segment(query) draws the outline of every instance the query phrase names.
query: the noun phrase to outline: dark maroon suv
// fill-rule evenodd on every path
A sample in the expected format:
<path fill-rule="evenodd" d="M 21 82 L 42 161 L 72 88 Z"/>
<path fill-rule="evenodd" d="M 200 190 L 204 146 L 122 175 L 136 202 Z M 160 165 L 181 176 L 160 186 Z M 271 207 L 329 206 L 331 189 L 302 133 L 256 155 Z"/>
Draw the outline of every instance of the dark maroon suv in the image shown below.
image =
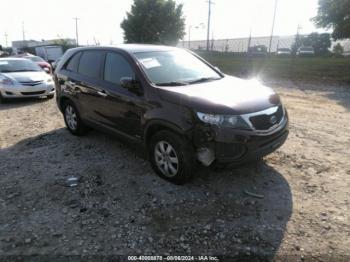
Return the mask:
<path fill-rule="evenodd" d="M 256 81 L 244 80 L 224 74 L 198 56 L 188 51 L 172 47 L 145 45 L 124 45 L 119 47 L 95 47 L 79 48 L 68 50 L 59 63 L 55 72 L 55 80 L 57 87 L 57 103 L 64 116 L 68 130 L 75 135 L 82 135 L 90 128 L 99 129 L 119 135 L 140 143 L 146 148 L 154 170 L 163 178 L 176 183 L 184 183 L 194 174 L 193 170 L 198 162 L 206 166 L 218 163 L 239 164 L 248 161 L 256 160 L 272 152 L 282 145 L 288 136 L 288 115 L 277 94 L 271 89 Z"/>

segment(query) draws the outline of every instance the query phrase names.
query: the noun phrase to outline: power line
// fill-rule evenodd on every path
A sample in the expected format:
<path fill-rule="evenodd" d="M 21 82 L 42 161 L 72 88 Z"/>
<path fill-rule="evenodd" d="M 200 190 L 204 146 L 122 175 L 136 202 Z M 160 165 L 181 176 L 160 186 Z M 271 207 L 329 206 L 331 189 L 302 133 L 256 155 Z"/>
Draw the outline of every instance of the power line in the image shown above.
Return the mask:
<path fill-rule="evenodd" d="M 75 20 L 75 24 L 76 34 L 76 45 L 79 46 L 78 30 L 78 22 L 79 18 L 77 17 L 72 18 Z"/>
<path fill-rule="evenodd" d="M 270 38 L 269 47 L 269 55 L 271 52 L 271 48 L 273 36 L 274 30 L 275 22 L 277 7 L 278 0 L 275 0 L 275 5 L 273 19 L 271 34 Z"/>

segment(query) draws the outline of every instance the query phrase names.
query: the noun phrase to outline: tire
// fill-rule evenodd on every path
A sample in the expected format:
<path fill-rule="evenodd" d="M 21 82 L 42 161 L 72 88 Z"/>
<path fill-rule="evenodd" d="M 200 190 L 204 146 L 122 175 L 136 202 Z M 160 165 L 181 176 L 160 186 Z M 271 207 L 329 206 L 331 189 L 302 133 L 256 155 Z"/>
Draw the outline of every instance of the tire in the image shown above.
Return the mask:
<path fill-rule="evenodd" d="M 47 99 L 53 99 L 54 97 L 54 95 L 49 95 L 48 94 Z"/>
<path fill-rule="evenodd" d="M 194 171 L 196 162 L 195 159 L 194 149 L 186 139 L 172 132 L 167 130 L 163 130 L 155 134 L 151 139 L 149 149 L 149 154 L 151 163 L 153 168 L 158 175 L 162 178 L 175 184 L 181 185 L 185 183 L 191 179 Z"/>
<path fill-rule="evenodd" d="M 85 126 L 80 117 L 77 109 L 73 102 L 69 101 L 68 101 L 64 103 L 63 109 L 64 119 L 66 126 L 70 133 L 76 136 L 81 136 L 86 134 L 88 130 L 89 129 Z"/>
<path fill-rule="evenodd" d="M 1 91 L 0 93 L 0 103 L 4 103 L 8 100 L 6 99 L 1 95 Z"/>

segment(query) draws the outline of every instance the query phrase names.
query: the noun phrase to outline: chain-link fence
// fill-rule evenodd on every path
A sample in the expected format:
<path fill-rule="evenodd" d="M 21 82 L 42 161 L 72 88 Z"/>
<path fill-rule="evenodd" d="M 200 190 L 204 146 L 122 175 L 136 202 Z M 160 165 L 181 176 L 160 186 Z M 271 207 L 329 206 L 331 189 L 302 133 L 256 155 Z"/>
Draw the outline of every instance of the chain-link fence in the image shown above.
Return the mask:
<path fill-rule="evenodd" d="M 250 47 L 262 45 L 267 47 L 268 50 L 270 42 L 270 37 L 253 37 L 249 38 L 226 39 L 214 40 L 210 40 L 210 51 L 224 52 L 245 53 L 248 51 L 248 47 Z M 273 36 L 271 44 L 271 52 L 274 53 L 276 52 L 278 48 L 287 48 L 291 49 L 296 39 L 295 35 L 291 36 Z M 207 40 L 200 40 L 198 41 L 185 41 L 179 42 L 178 47 L 182 47 L 194 50 L 206 50 L 207 44 Z M 343 40 L 341 41 L 332 41 L 332 49 L 335 44 L 340 43 L 344 48 L 344 54 L 350 54 L 350 40 Z"/>

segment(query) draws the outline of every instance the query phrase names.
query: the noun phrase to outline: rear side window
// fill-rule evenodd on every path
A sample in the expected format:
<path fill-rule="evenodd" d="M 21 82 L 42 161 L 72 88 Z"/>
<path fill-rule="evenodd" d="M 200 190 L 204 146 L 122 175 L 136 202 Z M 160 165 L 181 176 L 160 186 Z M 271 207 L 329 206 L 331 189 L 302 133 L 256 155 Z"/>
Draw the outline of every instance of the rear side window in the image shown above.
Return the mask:
<path fill-rule="evenodd" d="M 122 56 L 116 53 L 107 53 L 105 62 L 104 79 L 105 80 L 112 83 L 119 84 L 122 77 L 130 77 L 134 78 L 134 73 L 130 65 L 126 59 Z"/>
<path fill-rule="evenodd" d="M 72 72 L 76 72 L 78 71 L 78 67 L 80 56 L 81 56 L 81 52 L 80 52 L 76 54 L 69 60 L 69 61 L 66 67 L 67 70 Z"/>
<path fill-rule="evenodd" d="M 100 77 L 101 63 L 103 56 L 103 52 L 97 51 L 84 51 L 82 55 L 80 61 L 78 71 L 80 74 L 93 78 L 98 78 Z"/>

